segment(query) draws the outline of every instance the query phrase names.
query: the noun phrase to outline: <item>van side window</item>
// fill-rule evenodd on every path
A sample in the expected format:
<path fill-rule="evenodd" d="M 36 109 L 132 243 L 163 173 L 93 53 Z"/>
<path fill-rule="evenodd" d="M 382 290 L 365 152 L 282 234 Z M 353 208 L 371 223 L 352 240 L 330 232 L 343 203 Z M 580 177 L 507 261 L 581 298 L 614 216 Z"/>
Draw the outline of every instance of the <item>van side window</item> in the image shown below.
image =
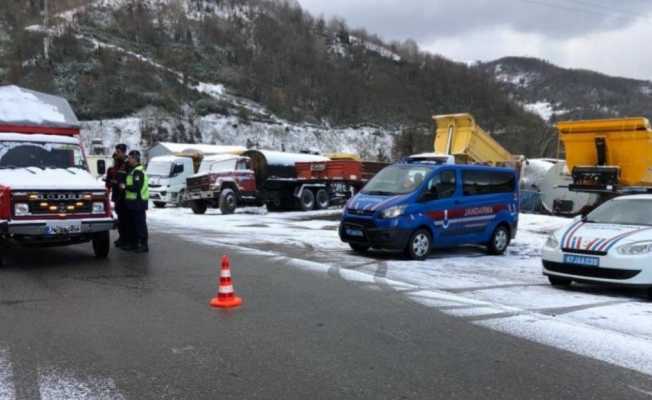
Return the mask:
<path fill-rule="evenodd" d="M 515 175 L 507 172 L 479 171 L 463 171 L 463 187 L 464 195 L 468 196 L 494 194 L 503 193 L 509 193 L 514 191 L 515 183 Z"/>
<path fill-rule="evenodd" d="M 435 187 L 436 189 L 438 199 L 444 199 L 452 197 L 455 193 L 456 189 L 456 175 L 455 171 L 443 171 L 438 175 L 432 178 L 428 185 L 428 189 L 431 193 Z"/>

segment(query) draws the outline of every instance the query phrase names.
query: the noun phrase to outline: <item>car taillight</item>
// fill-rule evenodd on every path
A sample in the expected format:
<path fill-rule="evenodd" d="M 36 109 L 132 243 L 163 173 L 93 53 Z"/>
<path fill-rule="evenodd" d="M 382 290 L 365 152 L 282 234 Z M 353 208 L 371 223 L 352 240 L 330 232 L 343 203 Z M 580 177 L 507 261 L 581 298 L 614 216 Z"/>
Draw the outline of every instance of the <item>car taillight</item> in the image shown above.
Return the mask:
<path fill-rule="evenodd" d="M 7 187 L 0 186 L 0 219 L 11 219 L 11 188 Z"/>

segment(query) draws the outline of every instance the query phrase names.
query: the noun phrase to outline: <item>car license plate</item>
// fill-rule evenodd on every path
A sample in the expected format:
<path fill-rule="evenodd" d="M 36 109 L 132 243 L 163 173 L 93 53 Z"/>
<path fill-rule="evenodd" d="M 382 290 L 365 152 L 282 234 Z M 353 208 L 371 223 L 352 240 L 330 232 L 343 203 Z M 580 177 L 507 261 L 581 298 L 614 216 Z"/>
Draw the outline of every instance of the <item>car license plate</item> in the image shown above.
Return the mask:
<path fill-rule="evenodd" d="M 364 237 L 364 234 L 362 230 L 356 229 L 347 228 L 345 231 L 348 236 L 357 237 Z"/>
<path fill-rule="evenodd" d="M 47 222 L 45 229 L 45 233 L 48 235 L 63 235 L 81 233 L 81 221 L 77 220 L 78 221 L 51 221 Z"/>
<path fill-rule="evenodd" d="M 577 265 L 594 267 L 598 267 L 600 263 L 600 258 L 596 257 L 577 255 L 564 255 L 564 263 L 569 264 Z"/>

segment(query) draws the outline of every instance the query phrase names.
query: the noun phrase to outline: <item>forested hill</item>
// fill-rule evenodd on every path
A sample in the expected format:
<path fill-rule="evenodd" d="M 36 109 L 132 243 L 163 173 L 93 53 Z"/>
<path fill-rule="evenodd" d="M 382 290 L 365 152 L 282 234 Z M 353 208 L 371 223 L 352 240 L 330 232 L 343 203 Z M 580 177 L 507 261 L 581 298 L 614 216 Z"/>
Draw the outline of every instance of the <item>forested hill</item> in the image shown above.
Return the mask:
<path fill-rule="evenodd" d="M 382 132 L 432 132 L 432 114 L 472 112 L 482 126 L 513 152 L 541 156 L 552 131 L 539 116 L 526 111 L 518 98 L 514 99 L 495 78 L 494 71 L 453 62 L 442 57 L 421 52 L 413 41 L 387 43 L 362 30 L 351 29 L 341 20 L 327 20 L 309 15 L 296 5 L 283 1 L 241 0 L 138 0 L 58 1 L 48 28 L 53 35 L 49 60 L 44 60 L 42 43 L 46 28 L 41 23 L 39 0 L 10 0 L 0 12 L 0 81 L 63 95 L 70 99 L 81 119 L 92 120 L 129 117 L 153 108 L 170 116 L 192 121 L 170 126 L 165 132 L 154 129 L 145 139 L 150 143 L 163 139 L 202 140 L 203 134 L 188 131 L 193 119 L 209 115 L 233 117 L 244 125 L 252 121 L 316 126 L 326 128 L 373 126 Z M 398 153 L 432 147 L 428 138 L 414 146 Z"/>

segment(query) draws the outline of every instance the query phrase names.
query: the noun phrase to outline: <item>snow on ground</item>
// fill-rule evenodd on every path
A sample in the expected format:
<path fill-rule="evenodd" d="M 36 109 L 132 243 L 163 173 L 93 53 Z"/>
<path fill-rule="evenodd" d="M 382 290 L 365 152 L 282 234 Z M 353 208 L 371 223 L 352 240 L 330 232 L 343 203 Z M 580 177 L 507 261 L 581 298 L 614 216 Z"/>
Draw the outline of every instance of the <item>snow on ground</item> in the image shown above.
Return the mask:
<path fill-rule="evenodd" d="M 211 209 L 205 216 L 195 215 L 188 209 L 168 208 L 149 212 L 150 223 L 153 228 L 181 236 L 185 240 L 229 247 L 267 257 L 275 257 L 294 267 L 319 273 L 331 278 L 343 279 L 364 288 L 398 293 L 413 301 L 478 325 L 652 375 L 652 303 L 647 302 L 640 291 L 584 285 L 576 285 L 570 290 L 553 289 L 541 273 L 541 249 L 549 233 L 569 223 L 567 219 L 545 216 L 521 214 L 518 236 L 503 257 L 488 257 L 481 247 L 470 247 L 435 251 L 426 262 L 409 261 L 399 255 L 375 252 L 365 256 L 355 254 L 338 239 L 339 210 L 304 213 L 267 213 L 264 208 L 243 209 L 234 215 L 225 216 Z"/>

